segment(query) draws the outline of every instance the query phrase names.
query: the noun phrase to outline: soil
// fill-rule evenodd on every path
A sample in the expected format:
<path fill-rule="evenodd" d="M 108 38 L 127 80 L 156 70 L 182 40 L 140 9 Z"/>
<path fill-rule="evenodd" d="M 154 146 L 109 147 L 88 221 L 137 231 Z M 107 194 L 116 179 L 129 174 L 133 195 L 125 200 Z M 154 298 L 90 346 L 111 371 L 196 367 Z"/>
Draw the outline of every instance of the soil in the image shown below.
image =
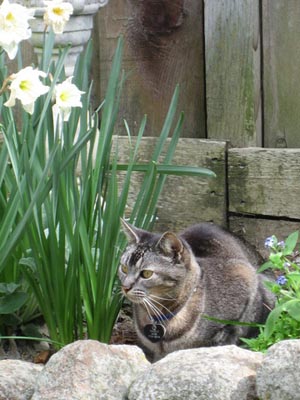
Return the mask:
<path fill-rule="evenodd" d="M 114 327 L 111 339 L 110 344 L 124 344 L 137 345 L 137 336 L 134 327 L 133 321 L 131 315 L 131 309 L 124 308 L 126 309 L 121 310 L 119 317 Z"/>

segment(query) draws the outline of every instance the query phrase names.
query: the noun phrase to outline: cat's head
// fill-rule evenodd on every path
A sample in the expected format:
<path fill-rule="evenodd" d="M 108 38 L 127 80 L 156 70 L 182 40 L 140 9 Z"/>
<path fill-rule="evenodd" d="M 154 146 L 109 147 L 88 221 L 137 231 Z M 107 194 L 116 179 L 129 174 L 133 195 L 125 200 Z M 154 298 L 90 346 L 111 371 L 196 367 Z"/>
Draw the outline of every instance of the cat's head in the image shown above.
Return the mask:
<path fill-rule="evenodd" d="M 163 234 L 154 234 L 136 227 L 122 220 L 123 229 L 128 239 L 128 245 L 122 256 L 119 271 L 119 276 L 123 292 L 128 299 L 135 303 L 143 303 L 147 297 L 161 302 L 163 298 L 165 301 L 177 299 L 180 290 L 189 271 L 191 259 L 191 252 L 188 245 L 181 239 L 172 232 L 167 232 Z"/>

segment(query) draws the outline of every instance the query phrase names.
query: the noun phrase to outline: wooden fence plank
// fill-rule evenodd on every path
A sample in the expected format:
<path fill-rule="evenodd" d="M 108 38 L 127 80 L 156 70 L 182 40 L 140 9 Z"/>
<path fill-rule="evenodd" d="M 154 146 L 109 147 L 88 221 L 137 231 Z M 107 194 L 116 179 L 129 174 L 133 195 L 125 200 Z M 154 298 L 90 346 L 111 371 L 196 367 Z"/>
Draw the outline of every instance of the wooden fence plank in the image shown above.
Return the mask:
<path fill-rule="evenodd" d="M 212 169 L 217 175 L 217 178 L 184 177 L 168 176 L 166 183 L 158 204 L 158 219 L 155 225 L 155 230 L 160 231 L 164 231 L 170 229 L 178 231 L 192 224 L 203 221 L 212 221 L 225 227 L 227 222 L 226 215 L 226 194 L 225 190 L 226 174 L 226 142 L 221 142 L 182 138 L 179 141 L 173 160 L 173 164 L 201 166 Z M 148 161 L 155 145 L 157 139 L 153 138 L 143 138 L 138 155 L 138 161 L 143 162 Z M 129 201 L 129 210 L 134 203 L 137 190 L 144 176 L 139 173 L 135 173 L 132 178 Z M 128 159 L 129 149 L 128 137 L 118 137 L 116 140 L 118 144 L 119 154 L 119 160 L 122 161 Z"/>
<path fill-rule="evenodd" d="M 300 218 L 300 208 L 299 204 L 300 194 L 300 149 L 268 149 L 246 148 L 244 149 L 230 149 L 228 152 L 228 180 L 229 202 L 229 211 L 238 213 L 277 216 L 293 218 Z"/>
<path fill-rule="evenodd" d="M 251 218 L 236 216 L 231 216 L 229 219 L 229 229 L 240 237 L 244 238 L 258 250 L 265 260 L 268 257 L 269 251 L 264 247 L 265 239 L 275 234 L 278 240 L 283 240 L 291 233 L 295 231 L 300 230 L 300 220 L 297 222 L 288 221 L 284 220 L 273 220 L 269 219 Z"/>
<path fill-rule="evenodd" d="M 207 137 L 225 140 L 229 140 L 234 147 L 261 146 L 261 110 L 260 79 L 260 44 L 259 21 L 259 0 L 205 0 L 205 45 L 206 79 L 207 127 L 208 133 Z"/>
<path fill-rule="evenodd" d="M 135 135 L 144 114 L 149 116 L 145 135 L 154 137 L 158 136 L 170 103 L 171 98 L 177 83 L 181 86 L 179 108 L 185 112 L 185 124 L 182 137 L 205 137 L 204 84 L 204 73 L 202 9 L 202 2 L 198 0 L 167 0 L 163 2 L 155 0 L 146 0 L 138 2 L 134 0 L 113 0 L 100 10 L 97 16 L 94 35 L 97 54 L 95 59 L 93 75 L 97 86 L 96 98 L 103 99 L 105 91 L 112 58 L 118 36 L 124 34 L 125 44 L 123 64 L 127 77 L 122 93 L 119 129 L 121 134 L 125 132 L 123 122 L 124 117 Z"/>
<path fill-rule="evenodd" d="M 299 0 L 266 0 L 262 2 L 263 6 L 263 24 L 264 96 L 264 143 L 265 147 L 300 147 L 299 122 L 300 109 L 299 84 L 300 54 L 300 13 Z"/>
<path fill-rule="evenodd" d="M 35 53 L 34 54 L 33 49 L 29 41 L 23 41 L 25 42 L 21 42 L 20 48 L 22 52 L 22 58 L 23 66 L 24 68 L 33 64 L 37 65 L 37 57 Z M 18 66 L 17 57 L 13 60 L 9 60 L 8 57 L 6 59 L 9 71 L 10 72 L 15 74 L 18 70 Z"/>

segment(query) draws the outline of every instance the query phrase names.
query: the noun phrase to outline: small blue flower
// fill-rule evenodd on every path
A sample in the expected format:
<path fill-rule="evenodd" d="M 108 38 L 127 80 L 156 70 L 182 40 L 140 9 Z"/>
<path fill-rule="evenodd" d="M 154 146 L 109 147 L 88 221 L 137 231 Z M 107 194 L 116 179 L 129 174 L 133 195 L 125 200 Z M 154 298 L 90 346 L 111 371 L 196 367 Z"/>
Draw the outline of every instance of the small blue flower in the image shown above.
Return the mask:
<path fill-rule="evenodd" d="M 273 236 L 266 238 L 265 243 L 266 244 L 264 244 L 266 248 L 272 248 L 274 245 L 276 241 L 275 242 L 275 237 Z"/>
<path fill-rule="evenodd" d="M 287 282 L 287 280 L 285 276 L 283 275 L 281 275 L 276 279 L 276 283 L 280 285 L 285 285 Z"/>
<path fill-rule="evenodd" d="M 277 246 L 280 248 L 284 249 L 285 245 L 285 242 L 283 241 L 279 241 L 281 242 L 278 242 Z"/>

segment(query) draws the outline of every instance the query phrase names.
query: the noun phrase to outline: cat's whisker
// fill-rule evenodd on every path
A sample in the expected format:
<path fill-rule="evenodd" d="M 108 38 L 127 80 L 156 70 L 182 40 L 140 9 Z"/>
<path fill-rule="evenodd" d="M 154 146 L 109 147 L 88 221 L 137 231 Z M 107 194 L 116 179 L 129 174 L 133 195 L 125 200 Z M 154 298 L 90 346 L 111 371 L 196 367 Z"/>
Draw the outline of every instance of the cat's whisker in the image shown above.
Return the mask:
<path fill-rule="evenodd" d="M 123 303 L 123 302 L 126 297 L 122 290 L 120 289 L 116 291 L 116 295 L 120 297 L 119 302 L 122 303 Z"/>
<path fill-rule="evenodd" d="M 145 296 L 145 292 L 141 290 L 138 289 L 134 289 L 136 290 L 133 290 L 132 294 L 138 299 L 142 299 L 143 300 Z"/>
<path fill-rule="evenodd" d="M 149 295 L 149 297 L 152 301 L 153 302 L 157 304 L 169 313 L 170 315 L 175 316 L 175 314 L 167 307 L 161 303 L 159 301 L 152 298 L 152 295 Z M 159 308 L 156 305 L 157 309 Z"/>
<path fill-rule="evenodd" d="M 151 303 L 147 297 L 146 296 L 143 300 L 143 304 L 144 304 L 147 310 L 149 318 L 150 318 L 151 321 L 153 318 L 150 311 L 152 311 L 157 317 L 157 314 L 153 308 L 152 304 Z"/>
<path fill-rule="evenodd" d="M 161 312 L 161 310 L 152 302 L 150 298 L 147 298 L 148 303 L 151 307 L 151 308 L 156 315 L 157 316 L 161 319 L 163 315 Z"/>
<path fill-rule="evenodd" d="M 145 307 L 150 320 L 151 321 L 153 322 L 153 316 L 151 314 L 151 310 L 156 317 L 159 323 L 166 329 L 164 322 L 161 318 L 160 313 L 159 315 L 155 309 L 154 310 L 152 304 L 148 300 L 146 297 L 143 302 L 143 303 Z"/>
<path fill-rule="evenodd" d="M 148 306 L 155 316 L 160 324 L 165 327 L 165 322 L 163 318 L 163 315 L 157 307 L 153 304 L 149 298 L 145 298 L 144 300 L 144 304 L 147 304 Z M 153 320 L 153 318 L 151 315 L 150 318 L 151 319 Z"/>
<path fill-rule="evenodd" d="M 117 290 L 116 295 L 122 295 L 122 297 L 126 297 L 125 296 L 121 288 Z"/>
<path fill-rule="evenodd" d="M 151 297 L 153 297 L 153 295 L 149 295 L 150 298 L 152 298 L 152 301 L 156 303 L 168 312 L 168 314 L 169 314 L 173 317 L 177 314 L 173 314 L 175 313 L 173 312 L 165 306 Z M 181 319 L 184 321 L 186 321 L 186 319 L 184 318 Z M 161 315 L 163 315 L 162 313 Z"/>
<path fill-rule="evenodd" d="M 176 314 L 175 314 L 170 310 L 162 304 L 157 301 L 155 301 L 153 298 L 152 301 L 153 301 L 160 305 L 163 308 L 167 311 L 169 315 L 172 315 L 172 317 L 175 317 Z M 186 321 L 186 318 L 181 317 L 182 322 L 183 321 Z M 149 297 L 151 297 L 154 295 L 149 295 Z M 162 312 L 161 315 L 163 315 Z"/>
<path fill-rule="evenodd" d="M 155 304 L 154 300 L 151 300 L 150 298 L 148 299 L 152 307 L 153 311 L 155 310 L 156 312 L 156 314 L 162 324 L 164 324 L 165 323 L 167 319 L 161 309 Z M 167 308 L 158 302 L 155 302 L 160 306 L 163 308 Z M 173 313 L 171 313 L 171 311 L 167 309 L 169 315 L 170 313 L 173 317 Z"/>
<path fill-rule="evenodd" d="M 145 308 L 150 320 L 151 320 L 151 314 L 149 308 L 149 307 L 146 301 L 145 302 L 146 299 L 143 300 L 143 306 L 144 304 Z"/>
<path fill-rule="evenodd" d="M 168 301 L 173 301 L 171 300 L 175 301 L 177 299 L 172 297 L 168 297 L 164 298 L 166 297 L 162 297 L 155 295 L 151 294 L 150 296 L 149 294 L 149 297 L 161 300 Z"/>

